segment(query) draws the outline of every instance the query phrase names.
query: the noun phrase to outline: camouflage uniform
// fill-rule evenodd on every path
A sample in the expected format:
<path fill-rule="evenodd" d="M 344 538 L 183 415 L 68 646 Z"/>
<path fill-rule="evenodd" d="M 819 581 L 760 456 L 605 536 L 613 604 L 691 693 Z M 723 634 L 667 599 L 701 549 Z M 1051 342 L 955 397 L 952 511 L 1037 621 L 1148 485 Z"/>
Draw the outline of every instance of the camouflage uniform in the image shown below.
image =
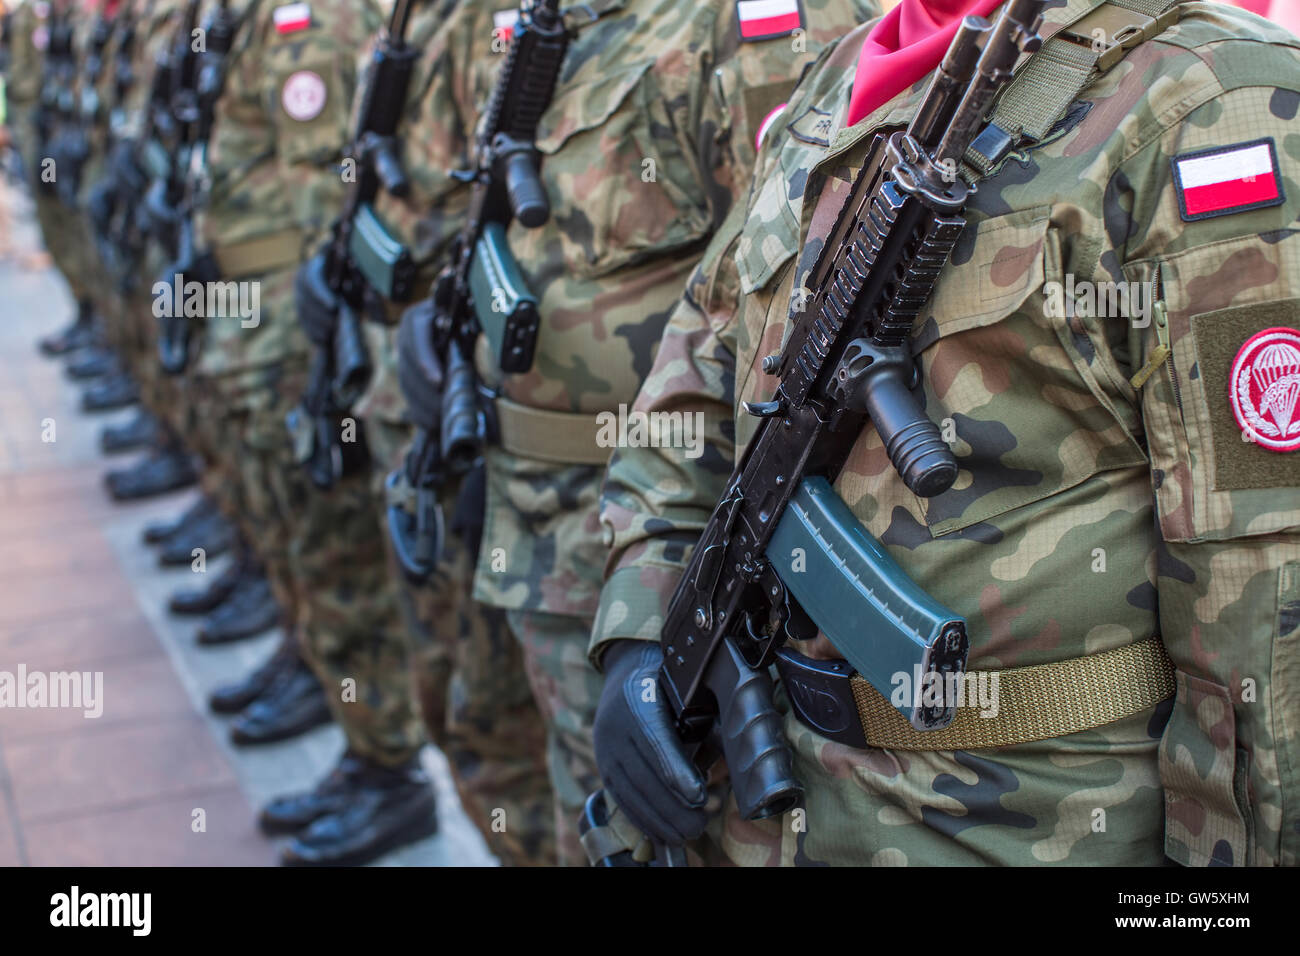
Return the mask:
<path fill-rule="evenodd" d="M 91 299 L 92 291 L 88 278 L 93 272 L 84 227 L 77 209 L 67 204 L 54 190 L 60 171 L 56 165 L 47 167 L 52 145 L 72 118 L 55 119 L 51 125 L 49 142 L 42 144 L 36 130 L 36 114 L 42 107 L 29 108 L 23 96 L 34 92 L 34 101 L 56 96 L 64 107 L 74 104 L 78 85 L 76 75 L 67 76 L 58 88 L 51 88 L 46 52 L 50 29 L 58 18 L 71 21 L 74 31 L 73 48 L 79 72 L 88 18 L 76 11 L 71 0 L 52 3 L 23 5 L 33 9 L 21 18 L 15 28 L 15 51 L 27 51 L 16 56 L 15 69 L 20 65 L 34 70 L 35 88 L 21 79 L 12 99 L 19 108 L 23 119 L 19 127 L 24 166 L 32 184 L 36 217 L 53 264 L 64 277 L 75 300 L 80 303 Z M 28 56 L 33 46 L 38 50 L 41 67 L 31 63 Z"/>
<path fill-rule="evenodd" d="M 430 738 L 447 756 L 462 805 L 500 861 L 506 865 L 547 864 L 556 858 L 553 805 L 545 768 L 545 730 L 533 700 L 520 653 L 501 612 L 471 600 L 472 563 L 468 544 L 450 530 L 431 581 L 416 586 L 393 568 L 407 632 L 375 634 L 389 644 L 393 671 L 358 673 L 358 682 L 389 686 L 389 719 L 398 726 L 411 699 L 394 680 L 414 672 L 420 709 Z M 381 191 L 372 204 L 378 214 L 426 271 L 421 288 L 426 288 L 465 212 L 469 191 L 448 173 L 468 165 L 471 118 L 441 107 L 461 96 L 477 106 L 486 103 L 501 59 L 493 40 L 493 11 L 515 9 L 507 2 L 483 3 L 466 0 L 464 14 L 450 16 L 455 3 L 427 2 L 416 11 L 406 41 L 422 52 L 410 84 L 403 153 L 413 190 L 403 201 Z M 367 323 L 366 332 L 375 374 L 354 412 L 362 422 L 373 459 L 375 502 L 385 503 L 382 486 L 389 473 L 400 468 L 413 432 L 396 374 L 396 326 Z M 374 515 L 380 527 L 386 523 L 385 507 Z"/>
<path fill-rule="evenodd" d="M 952 490 L 925 501 L 907 491 L 871 427 L 862 432 L 835 487 L 854 514 L 916 581 L 970 622 L 970 668 L 987 670 L 1067 660 L 1160 636 L 1176 667 L 1176 697 L 1124 719 L 1065 737 L 972 751 L 857 749 L 831 742 L 788 715 L 784 724 L 807 799 L 797 814 L 751 824 L 727 812 L 723 847 L 735 862 L 759 864 L 1142 864 L 1295 865 L 1300 844 L 1297 707 L 1300 456 L 1275 454 L 1245 440 L 1228 415 L 1227 361 L 1261 327 L 1300 325 L 1300 237 L 1292 227 L 1300 207 L 1300 152 L 1292 132 L 1300 91 L 1300 41 L 1255 17 L 1211 4 L 1189 3 L 1180 21 L 1095 80 L 1044 143 L 1013 156 L 980 185 L 968 208 L 970 222 L 914 332 L 930 419 L 954 424 L 961 474 Z M 904 92 L 849 129 L 843 126 L 864 27 L 846 36 L 808 76 L 780 122 L 747 211 L 720 233 L 675 314 L 637 407 L 706 412 L 709 450 L 693 465 L 656 450 L 622 450 L 611 466 L 601 520 L 616 542 L 592 651 L 617 638 L 655 639 L 683 560 L 755 424 L 738 402 L 771 397 L 776 379 L 761 372 L 761 357 L 780 349 L 793 292 L 811 264 L 799 249 L 816 249 L 875 129 L 908 122 L 924 84 Z M 1191 221 L 1181 217 L 1170 158 L 1262 138 L 1275 140 L 1285 202 Z M 1157 348 L 1156 324 L 1081 308 L 1066 317 L 1051 301 L 1057 282 L 1150 282 L 1159 269 L 1156 292 L 1167 305 L 1173 353 L 1139 389 L 1129 382 Z M 1097 4 L 1072 0 L 1046 14 L 1058 25 Z M 801 650 L 815 657 L 842 657 L 823 637 Z"/>
<path fill-rule="evenodd" d="M 308 27 L 281 32 L 275 22 L 276 3 L 251 0 L 231 51 L 208 154 L 209 189 L 200 201 L 195 224 L 225 280 L 256 284 L 260 294 L 260 322 L 247 328 L 238 316 L 208 317 L 187 384 L 208 434 L 203 441 L 239 470 L 237 514 L 287 616 L 286 623 L 321 676 L 335 712 L 372 713 L 384 703 L 362 692 L 353 704 L 343 681 L 362 660 L 383 656 L 369 642 L 372 633 L 393 625 L 397 611 L 364 482 L 323 493 L 313 487 L 294 458 L 284 419 L 306 387 L 309 344 L 297 321 L 293 287 L 298 264 L 317 247 L 344 195 L 339 164 L 347 135 L 348 110 L 356 83 L 354 54 L 380 23 L 373 4 L 314 0 Z M 412 738 L 405 732 L 396 740 L 385 737 L 357 742 L 359 752 L 382 762 L 408 757 Z"/>
<path fill-rule="evenodd" d="M 806 3 L 803 27 L 795 34 L 742 43 L 733 2 L 686 4 L 661 0 L 599 0 L 567 12 L 572 39 L 557 89 L 538 131 L 542 181 L 553 204 L 549 222 L 535 230 L 511 224 L 508 241 L 541 305 L 542 328 L 532 371 L 504 379 L 482 348 L 477 358 L 481 377 L 524 408 L 565 413 L 595 447 L 596 415 L 631 401 L 650 364 L 666 318 L 699 251 L 736 197 L 747 190 L 758 124 L 788 93 L 801 68 L 824 42 L 859 20 L 848 2 Z M 583 860 L 575 824 L 585 796 L 598 783 L 589 734 L 601 679 L 586 663 L 585 648 L 597 602 L 604 554 L 596 519 L 596 497 L 603 466 L 558 464 L 515 449 L 489 448 L 486 520 L 474 584 L 474 597 L 507 613 L 511 629 L 523 647 L 533 694 L 546 721 L 560 860 L 571 864 Z"/>

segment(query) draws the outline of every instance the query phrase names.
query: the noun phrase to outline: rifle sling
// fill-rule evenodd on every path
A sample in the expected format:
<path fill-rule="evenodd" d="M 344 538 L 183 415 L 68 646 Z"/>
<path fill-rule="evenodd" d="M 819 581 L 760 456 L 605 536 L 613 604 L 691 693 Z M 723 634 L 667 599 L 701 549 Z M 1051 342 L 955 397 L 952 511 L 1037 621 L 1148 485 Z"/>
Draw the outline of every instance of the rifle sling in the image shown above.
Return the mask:
<path fill-rule="evenodd" d="M 1182 0 L 1103 0 L 1082 11 L 1074 21 L 1060 26 L 1045 40 L 1041 49 L 1017 69 L 1015 77 L 996 101 L 990 125 L 972 142 L 963 159 L 981 178 L 990 175 L 1020 139 L 1043 141 L 1093 79 L 1117 65 L 1130 50 L 1163 32 L 1179 18 Z"/>

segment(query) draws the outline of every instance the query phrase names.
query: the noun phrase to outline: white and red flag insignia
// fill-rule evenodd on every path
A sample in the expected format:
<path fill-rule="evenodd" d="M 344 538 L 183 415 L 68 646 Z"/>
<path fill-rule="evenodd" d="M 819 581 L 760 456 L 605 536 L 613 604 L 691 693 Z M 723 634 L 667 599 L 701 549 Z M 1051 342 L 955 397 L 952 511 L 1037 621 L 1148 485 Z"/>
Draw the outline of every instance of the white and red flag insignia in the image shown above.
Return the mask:
<path fill-rule="evenodd" d="M 1182 220 L 1192 221 L 1277 205 L 1284 201 L 1281 176 L 1273 139 L 1265 139 L 1176 156 L 1172 160 L 1173 174 Z"/>
<path fill-rule="evenodd" d="M 273 13 L 273 19 L 276 30 L 281 34 L 288 34 L 308 28 L 311 24 L 311 13 L 310 4 L 303 2 L 298 2 L 277 7 Z"/>
<path fill-rule="evenodd" d="M 508 43 L 512 42 L 514 29 L 519 19 L 519 11 L 515 8 L 493 13 L 494 37 L 503 42 Z"/>
<path fill-rule="evenodd" d="M 1229 380 L 1230 402 L 1236 420 L 1247 438 L 1272 451 L 1282 453 L 1300 450 L 1300 331 L 1284 327 L 1275 327 L 1258 332 L 1242 346 L 1233 363 Z"/>
<path fill-rule="evenodd" d="M 787 36 L 802 27 L 802 17 L 798 0 L 737 0 L 736 7 L 741 41 L 752 41 Z"/>

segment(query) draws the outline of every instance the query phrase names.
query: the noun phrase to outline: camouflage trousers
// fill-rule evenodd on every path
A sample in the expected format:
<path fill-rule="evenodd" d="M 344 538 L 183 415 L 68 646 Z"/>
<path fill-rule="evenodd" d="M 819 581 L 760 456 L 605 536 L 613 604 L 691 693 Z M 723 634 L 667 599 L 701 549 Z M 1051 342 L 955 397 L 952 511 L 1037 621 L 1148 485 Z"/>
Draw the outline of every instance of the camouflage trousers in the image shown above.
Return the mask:
<path fill-rule="evenodd" d="M 428 581 L 417 585 L 404 576 L 389 552 L 394 580 L 399 582 L 399 603 L 406 623 L 420 711 L 430 738 L 446 756 L 462 806 L 502 865 L 552 865 L 556 858 L 553 802 L 545 771 L 545 730 L 533 700 L 520 649 L 512 636 L 504 613 L 471 600 L 472 561 L 466 543 L 449 533 L 436 569 Z M 400 465 L 411 430 L 373 417 L 365 420 L 378 482 Z"/>
<path fill-rule="evenodd" d="M 591 732 L 603 680 L 588 661 L 587 652 L 593 621 L 586 617 L 521 610 L 507 611 L 510 628 L 521 646 L 533 697 L 545 723 L 548 776 L 553 790 L 557 859 L 560 865 L 579 866 L 587 862 L 579 837 L 577 823 L 588 795 L 600 787 Z"/>
<path fill-rule="evenodd" d="M 88 236 L 80 211 L 67 206 L 55 195 L 36 185 L 33 189 L 35 212 L 45 245 L 54 265 L 66 280 L 75 299 L 80 301 L 91 296 L 91 287 L 88 280 L 97 266 L 97 260 L 92 257 Z"/>

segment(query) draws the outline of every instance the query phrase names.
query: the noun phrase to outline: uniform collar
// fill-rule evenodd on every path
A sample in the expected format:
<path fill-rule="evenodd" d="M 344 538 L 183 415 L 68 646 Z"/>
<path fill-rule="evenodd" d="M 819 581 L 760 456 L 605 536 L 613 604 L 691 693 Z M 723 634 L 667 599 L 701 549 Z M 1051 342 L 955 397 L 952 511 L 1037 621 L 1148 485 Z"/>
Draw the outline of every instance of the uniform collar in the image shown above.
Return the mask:
<path fill-rule="evenodd" d="M 612 13 L 622 10 L 627 4 L 627 0 L 588 0 L 588 2 L 575 3 L 563 8 L 563 14 L 566 25 L 571 30 L 577 30 L 587 26 Z"/>

